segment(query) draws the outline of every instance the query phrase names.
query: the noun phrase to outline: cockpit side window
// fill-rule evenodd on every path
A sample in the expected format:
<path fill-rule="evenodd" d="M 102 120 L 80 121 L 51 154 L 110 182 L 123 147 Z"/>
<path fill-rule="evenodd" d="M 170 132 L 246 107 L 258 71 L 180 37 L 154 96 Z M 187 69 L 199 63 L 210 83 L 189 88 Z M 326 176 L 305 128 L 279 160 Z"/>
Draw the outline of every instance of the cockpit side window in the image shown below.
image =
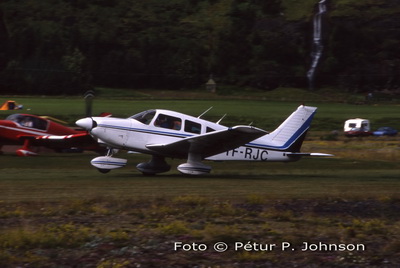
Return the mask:
<path fill-rule="evenodd" d="M 149 125 L 151 121 L 155 115 L 156 111 L 154 110 L 148 110 L 132 116 L 129 118 L 134 119 L 144 124 Z"/>
<path fill-rule="evenodd" d="M 33 120 L 33 126 L 38 129 L 45 130 L 47 129 L 48 124 L 47 120 L 36 118 L 32 118 Z"/>
<path fill-rule="evenodd" d="M 213 132 L 215 131 L 215 129 L 208 127 L 206 129 L 206 133 Z"/>
<path fill-rule="evenodd" d="M 185 131 L 187 132 L 199 134 L 201 133 L 201 124 L 191 121 L 187 120 L 185 120 L 185 121 Z"/>
<path fill-rule="evenodd" d="M 181 129 L 182 120 L 179 118 L 163 114 L 159 114 L 157 118 L 154 123 L 155 126 L 158 127 L 170 129 L 179 130 Z"/>

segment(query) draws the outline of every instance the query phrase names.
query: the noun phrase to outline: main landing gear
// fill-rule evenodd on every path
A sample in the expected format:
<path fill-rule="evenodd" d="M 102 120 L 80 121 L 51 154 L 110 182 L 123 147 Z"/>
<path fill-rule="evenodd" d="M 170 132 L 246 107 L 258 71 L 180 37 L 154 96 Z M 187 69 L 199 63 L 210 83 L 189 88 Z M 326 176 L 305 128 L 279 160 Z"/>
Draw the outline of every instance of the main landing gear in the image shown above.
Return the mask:
<path fill-rule="evenodd" d="M 164 157 L 160 156 L 152 155 L 152 159 L 148 162 L 144 162 L 137 165 L 136 168 L 140 171 L 145 175 L 154 175 L 158 173 L 168 172 L 171 168 L 171 166 L 167 164 Z"/>
<path fill-rule="evenodd" d="M 117 150 L 109 149 L 106 156 L 97 157 L 91 160 L 91 164 L 95 167 L 102 173 L 107 173 L 114 169 L 120 168 L 126 166 L 127 162 L 127 159 L 117 158 L 113 157 L 113 154 L 117 152 Z M 170 170 L 171 166 L 167 164 L 164 157 L 160 156 L 153 155 L 150 161 L 141 163 L 137 165 L 137 169 L 145 175 L 154 175 L 158 173 L 166 172 Z"/>
<path fill-rule="evenodd" d="M 112 156 L 116 151 L 113 149 L 109 149 L 107 155 L 94 158 L 90 163 L 95 167 L 102 173 L 107 173 L 114 169 L 120 168 L 126 166 L 127 162 L 127 159 L 116 158 Z M 204 164 L 200 161 L 202 160 L 200 155 L 196 154 L 189 153 L 187 162 L 179 165 L 178 169 L 182 174 L 191 175 L 201 175 L 210 173 L 211 167 Z M 152 155 L 151 159 L 147 162 L 143 162 L 137 165 L 136 168 L 145 175 L 151 176 L 156 174 L 170 171 L 171 167 L 165 160 L 165 157 L 156 155 Z"/>
<path fill-rule="evenodd" d="M 21 149 L 16 150 L 16 154 L 19 156 L 35 156 L 38 154 L 30 150 L 30 139 L 25 139 L 24 142 L 23 147 L 19 148 Z"/>
<path fill-rule="evenodd" d="M 211 169 L 211 167 L 206 165 L 201 162 L 202 158 L 199 154 L 189 153 L 187 163 L 180 164 L 177 169 L 183 174 L 188 175 L 202 175 L 210 173 Z"/>

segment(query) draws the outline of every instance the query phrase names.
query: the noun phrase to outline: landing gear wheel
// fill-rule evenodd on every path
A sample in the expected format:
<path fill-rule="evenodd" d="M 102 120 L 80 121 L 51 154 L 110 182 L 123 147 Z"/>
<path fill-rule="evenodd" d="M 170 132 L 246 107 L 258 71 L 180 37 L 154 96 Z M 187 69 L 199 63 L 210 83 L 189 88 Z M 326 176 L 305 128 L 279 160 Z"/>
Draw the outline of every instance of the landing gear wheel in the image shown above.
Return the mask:
<path fill-rule="evenodd" d="M 150 161 L 148 162 L 139 163 L 136 167 L 143 175 L 148 176 L 152 176 L 158 173 L 166 172 L 170 170 L 171 166 L 166 163 L 165 158 L 161 156 L 153 155 Z"/>
<path fill-rule="evenodd" d="M 110 169 L 102 169 L 98 168 L 98 171 L 101 173 L 105 174 L 110 172 Z"/>

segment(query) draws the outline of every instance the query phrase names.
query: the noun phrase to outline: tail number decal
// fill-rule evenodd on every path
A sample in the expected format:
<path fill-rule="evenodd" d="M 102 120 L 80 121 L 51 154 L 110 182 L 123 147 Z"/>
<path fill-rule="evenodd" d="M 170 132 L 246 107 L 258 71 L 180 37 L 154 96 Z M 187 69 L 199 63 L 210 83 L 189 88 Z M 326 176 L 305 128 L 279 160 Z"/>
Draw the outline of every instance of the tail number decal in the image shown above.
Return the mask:
<path fill-rule="evenodd" d="M 247 160 L 260 161 L 267 161 L 268 157 L 268 151 L 266 150 L 249 148 L 247 147 L 241 147 L 236 149 L 232 150 L 226 152 L 226 155 L 231 157 L 234 158 L 239 158 Z"/>

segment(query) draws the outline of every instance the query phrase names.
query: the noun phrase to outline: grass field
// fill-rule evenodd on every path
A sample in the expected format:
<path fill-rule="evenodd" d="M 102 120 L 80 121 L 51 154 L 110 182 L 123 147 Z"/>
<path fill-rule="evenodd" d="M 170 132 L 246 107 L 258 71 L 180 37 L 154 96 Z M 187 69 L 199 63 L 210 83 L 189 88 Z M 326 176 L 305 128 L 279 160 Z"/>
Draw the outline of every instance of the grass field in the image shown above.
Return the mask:
<path fill-rule="evenodd" d="M 83 196 L 87 198 L 108 197 L 115 198 L 119 197 L 126 198 L 153 198 L 158 196 L 171 197 L 185 194 L 207 196 L 213 198 L 244 199 L 250 195 L 261 195 L 267 198 L 299 198 L 344 197 L 378 198 L 395 196 L 400 188 L 400 181 L 398 171 L 400 167 L 398 162 L 373 161 L 348 159 L 304 159 L 298 162 L 286 164 L 285 163 L 211 162 L 213 169 L 212 174 L 201 177 L 187 177 L 180 175 L 176 168 L 183 160 L 169 160 L 173 167 L 172 171 L 163 175 L 151 177 L 145 177 L 135 169 L 135 164 L 149 160 L 146 155 L 130 155 L 128 168 L 113 171 L 108 174 L 101 174 L 88 163 L 96 154 L 54 154 L 32 158 L 20 158 L 13 155 L 2 155 L 2 162 L 0 186 L 0 199 L 7 202 L 18 201 L 47 200 L 51 201 L 79 198 Z"/>
<path fill-rule="evenodd" d="M 147 161 L 148 156 L 136 154 L 118 154 L 129 159 L 127 168 L 102 174 L 90 166 L 89 161 L 97 155 L 93 153 L 71 154 L 44 153 L 38 157 L 20 158 L 9 152 L 0 156 L 0 267 L 399 267 L 400 251 L 400 197 L 399 159 L 400 143 L 398 138 L 347 139 L 341 136 L 333 140 L 324 139 L 332 129 L 341 130 L 342 122 L 349 117 L 362 116 L 374 122 L 388 122 L 398 118 L 397 104 L 357 105 L 317 101 L 306 104 L 320 107 L 303 151 L 334 153 L 334 158 L 303 159 L 294 163 L 212 162 L 212 174 L 199 177 L 184 177 L 175 168 L 182 160 L 169 160 L 173 169 L 168 173 L 152 177 L 144 177 L 133 167 L 140 162 Z M 215 120 L 228 112 L 227 123 L 250 123 L 271 130 L 299 105 L 296 101 L 287 102 L 266 100 L 213 99 L 209 100 L 175 100 L 168 98 L 153 100 L 136 93 L 125 100 L 95 99 L 94 113 L 108 111 L 124 117 L 149 108 L 167 108 L 198 115 L 211 106 L 215 107 L 205 117 Z M 13 98 L 31 110 L 23 112 L 56 116 L 72 122 L 84 112 L 83 101 L 79 98 Z M 223 241 L 229 248 L 220 253 L 213 247 Z M 308 244 L 313 246 L 308 250 L 301 250 Z M 287 250 L 282 246 L 291 244 Z"/>
<path fill-rule="evenodd" d="M 291 99 L 287 101 L 265 99 L 256 97 L 249 99 L 228 99 L 224 98 L 204 99 L 192 99 L 184 100 L 164 98 L 162 93 L 158 93 L 155 97 L 149 97 L 145 99 L 130 98 L 118 99 L 96 98 L 93 104 L 93 115 L 97 115 L 103 112 L 109 112 L 118 117 L 128 117 L 144 110 L 156 108 L 169 109 L 189 114 L 197 117 L 209 108 L 214 107 L 202 118 L 213 121 L 218 121 L 222 116 L 227 115 L 221 123 L 228 126 L 240 124 L 251 124 L 267 130 L 273 129 L 301 104 L 318 107 L 317 114 L 313 122 L 312 130 L 328 131 L 335 130 L 342 130 L 344 121 L 350 118 L 360 117 L 369 119 L 374 129 L 386 125 L 400 129 L 400 122 L 398 118 L 399 103 L 360 105 L 345 103 L 335 103 L 318 100 L 304 101 Z M 42 115 L 48 115 L 65 120 L 73 125 L 76 120 L 85 116 L 85 105 L 82 98 L 74 97 L 64 98 L 44 97 L 18 98 L 12 98 L 25 106 L 21 112 Z M 6 111 L 0 111 L 0 119 L 14 112 Z M 180 92 L 174 92 L 179 97 Z"/>
<path fill-rule="evenodd" d="M 12 155 L 3 155 L 0 182 L 0 265 L 5 268 L 26 265 L 30 267 L 253 267 L 398 267 L 400 226 L 398 212 L 400 205 L 398 194 L 400 183 L 398 173 L 400 166 L 399 162 L 346 159 L 307 159 L 294 163 L 212 163 L 214 169 L 211 175 L 200 177 L 184 177 L 174 170 L 165 175 L 145 177 L 132 168 L 117 170 L 107 174 L 100 174 L 87 163 L 94 156 L 89 153 L 75 155 L 69 154 L 53 154 L 30 158 L 19 158 Z M 318 248 L 303 251 L 305 243 L 310 243 L 315 247 L 319 245 L 347 245 L 345 250 Z M 217 252 L 213 247 L 222 241 L 229 247 L 224 253 Z M 130 155 L 130 162 L 144 161 L 146 157 L 139 155 Z M 194 244 L 203 246 L 204 251 L 195 250 Z M 277 246 L 265 252 L 267 244 Z M 242 244 L 250 244 L 246 249 L 237 246 Z M 283 245 L 291 245 L 290 250 L 284 250 Z M 185 250 L 175 246 L 184 244 Z M 180 161 L 174 160 L 171 164 L 176 165 Z M 264 250 L 256 249 L 261 244 Z M 356 245 L 363 248 L 353 250 Z"/>

